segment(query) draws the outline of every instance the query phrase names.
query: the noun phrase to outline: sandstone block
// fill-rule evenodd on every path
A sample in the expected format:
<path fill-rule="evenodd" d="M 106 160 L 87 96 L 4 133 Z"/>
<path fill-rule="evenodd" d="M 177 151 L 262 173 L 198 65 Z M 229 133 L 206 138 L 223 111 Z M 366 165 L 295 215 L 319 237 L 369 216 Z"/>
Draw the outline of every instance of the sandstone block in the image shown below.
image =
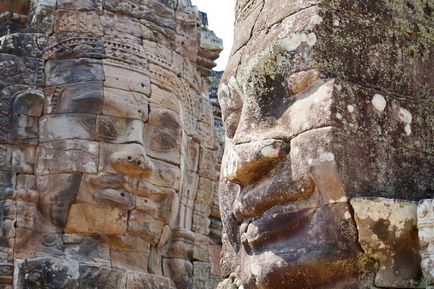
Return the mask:
<path fill-rule="evenodd" d="M 70 10 L 58 9 L 55 14 L 55 21 L 54 32 L 57 33 L 67 32 L 86 33 L 99 36 L 103 36 L 103 28 L 101 24 L 100 16 L 96 13 L 92 12 L 86 12 Z"/>
<path fill-rule="evenodd" d="M 149 155 L 154 158 L 176 164 L 180 163 L 181 154 L 180 150 L 181 144 L 181 133 L 182 133 L 180 120 L 177 114 L 172 111 L 158 107 L 158 106 L 151 105 L 149 119 L 145 127 L 145 142 Z"/>
<path fill-rule="evenodd" d="M 208 237 L 200 235 L 197 235 L 197 236 L 194 241 L 193 258 L 194 259 L 199 261 L 208 262 L 209 262 L 210 245 L 209 244 L 210 241 Z"/>
<path fill-rule="evenodd" d="M 104 103 L 102 111 L 102 114 L 109 116 L 113 116 L 122 118 L 126 118 L 139 119 L 143 121 L 147 121 L 148 117 L 148 100 L 147 96 L 139 92 L 123 90 L 111 88 L 104 88 Z"/>
<path fill-rule="evenodd" d="M 104 73 L 101 60 L 85 58 L 81 59 L 52 60 L 47 61 L 46 66 L 47 81 L 47 85 L 57 85 L 71 83 L 76 83 L 90 81 L 104 81 Z"/>
<path fill-rule="evenodd" d="M 96 122 L 97 118 L 96 115 L 88 114 L 56 114 L 54 115 L 49 115 L 45 116 L 40 119 L 40 142 L 46 142 L 53 141 L 70 139 L 93 140 L 95 139 L 96 127 Z"/>
<path fill-rule="evenodd" d="M 156 85 L 151 85 L 151 90 L 152 92 L 149 101 L 154 104 L 173 111 L 179 115 L 181 112 L 181 104 L 178 98 L 177 98 L 167 90 Z"/>
<path fill-rule="evenodd" d="M 57 4 L 57 9 L 66 9 L 70 10 L 87 11 L 97 11 L 95 12 L 101 11 L 102 7 L 102 0 L 82 0 L 78 1 L 70 0 L 59 0 Z"/>
<path fill-rule="evenodd" d="M 135 211 L 131 211 L 128 222 L 128 232 L 135 235 L 141 236 L 145 240 L 149 242 L 154 245 L 158 244 L 163 229 L 164 223 L 160 221 L 155 219 L 150 215 L 145 212 Z"/>
<path fill-rule="evenodd" d="M 81 33 L 73 32 L 62 32 L 49 37 L 48 58 L 50 59 L 91 58 L 97 59 L 101 59 L 105 57 L 104 44 L 103 40 L 99 37 Z"/>
<path fill-rule="evenodd" d="M 125 289 L 126 287 L 127 276 L 125 272 L 120 270 L 104 267 L 94 266 L 80 265 L 80 283 L 79 288 L 92 289 L 90 288 L 101 289 Z"/>
<path fill-rule="evenodd" d="M 176 191 L 179 187 L 181 176 L 181 172 L 179 167 L 175 165 L 161 161 L 153 160 L 153 163 L 155 167 L 155 170 L 147 181 L 155 185 L 160 186 L 164 188 L 175 189 Z"/>
<path fill-rule="evenodd" d="M 102 82 L 82 82 L 84 83 L 62 85 L 52 86 L 45 89 L 45 114 L 66 113 L 101 114 L 104 100 L 104 94 L 102 86 Z"/>
<path fill-rule="evenodd" d="M 17 33 L 3 36 L 0 39 L 0 53 L 13 54 L 20 57 L 24 57 L 45 58 L 46 54 L 45 48 L 48 44 L 48 37 L 42 34 L 28 33 Z"/>
<path fill-rule="evenodd" d="M 37 158 L 36 172 L 41 175 L 67 173 L 73 172 L 92 173 L 96 173 L 98 166 L 98 153 L 99 147 L 98 143 L 80 140 L 64 140 L 60 141 L 57 141 L 40 144 L 36 152 Z"/>
<path fill-rule="evenodd" d="M 120 14 L 115 14 L 107 11 L 101 16 L 101 21 L 104 31 L 105 35 L 110 35 L 113 37 L 118 37 L 123 38 L 126 34 L 138 38 L 136 39 L 140 39 L 142 34 L 140 23 L 137 19 L 132 17 Z"/>
<path fill-rule="evenodd" d="M 417 223 L 417 204 L 413 202 L 398 200 L 379 198 L 352 198 L 351 203 L 354 210 L 355 219 L 359 233 L 359 240 L 360 244 L 368 256 L 380 262 L 380 269 L 376 274 L 375 285 L 381 287 L 391 287 L 418 288 L 420 280 L 420 257 L 418 248 Z"/>
<path fill-rule="evenodd" d="M 132 91 L 141 93 L 146 95 L 150 95 L 150 80 L 149 75 L 143 73 L 139 71 L 132 70 L 122 65 L 113 65 L 108 61 L 104 59 L 104 71 L 106 80 L 104 84 L 106 88 L 107 87 L 120 89 L 128 91 Z"/>
<path fill-rule="evenodd" d="M 29 146 L 21 145 L 23 146 L 13 145 L 0 145 L 0 169 L 6 171 L 11 171 L 21 173 L 33 173 L 34 162 L 35 158 L 35 150 L 33 146 Z"/>
<path fill-rule="evenodd" d="M 36 33 L 45 33 L 49 34 L 53 32 L 55 19 L 55 4 L 51 2 L 52 3 L 41 3 L 41 5 L 34 5 L 33 12 L 30 22 L 29 28 L 29 32 Z"/>
<path fill-rule="evenodd" d="M 50 286 L 54 286 L 58 288 L 64 288 L 79 289 L 79 267 L 78 262 L 71 260 L 61 259 L 49 257 L 35 257 L 22 260 L 17 260 L 15 265 L 14 284 L 14 288 L 21 289 L 28 288 L 35 284 L 39 284 L 37 288 L 47 288 Z"/>
<path fill-rule="evenodd" d="M 43 84 L 45 79 L 44 74 L 44 60 L 40 58 L 27 57 L 21 58 L 14 55 L 1 53 L 0 56 L 0 66 L 3 68 L 0 72 L 0 76 L 3 82 L 10 84 L 40 85 Z"/>
<path fill-rule="evenodd" d="M 143 134 L 144 124 L 142 120 L 119 118 L 120 117 L 102 116 L 97 116 L 96 123 L 96 139 L 102 141 L 110 143 L 134 143 L 143 144 Z"/>
<path fill-rule="evenodd" d="M 160 276 L 147 274 L 143 274 L 134 272 L 129 272 L 128 274 L 127 289 L 175 289 L 171 283 L 170 279 Z"/>
<path fill-rule="evenodd" d="M 216 173 L 216 162 L 217 164 L 216 157 L 217 159 L 216 151 L 212 151 L 201 146 L 200 151 L 199 165 L 198 172 L 199 176 L 210 179 L 211 180 L 216 180 L 218 177 Z"/>
<path fill-rule="evenodd" d="M 72 233 L 96 233 L 114 235 L 123 235 L 127 230 L 127 213 L 126 211 L 111 207 L 96 207 L 96 206 L 83 203 L 73 204 L 69 211 L 65 228 L 65 232 Z"/>
<path fill-rule="evenodd" d="M 193 287 L 194 289 L 205 288 L 209 288 L 208 284 L 210 275 L 210 266 L 208 263 L 202 262 L 193 262 Z"/>

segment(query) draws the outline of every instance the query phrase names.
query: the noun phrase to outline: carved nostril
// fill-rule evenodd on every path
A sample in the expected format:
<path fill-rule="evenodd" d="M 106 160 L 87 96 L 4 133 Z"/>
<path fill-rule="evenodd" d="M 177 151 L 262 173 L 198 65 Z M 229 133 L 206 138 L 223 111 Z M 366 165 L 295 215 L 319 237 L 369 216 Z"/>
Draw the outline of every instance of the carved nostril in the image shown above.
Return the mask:
<path fill-rule="evenodd" d="M 142 165 L 142 161 L 138 160 L 140 161 L 137 161 L 137 163 L 140 167 Z"/>
<path fill-rule="evenodd" d="M 133 159 L 132 156 L 128 156 L 127 158 L 129 162 L 130 161 Z"/>

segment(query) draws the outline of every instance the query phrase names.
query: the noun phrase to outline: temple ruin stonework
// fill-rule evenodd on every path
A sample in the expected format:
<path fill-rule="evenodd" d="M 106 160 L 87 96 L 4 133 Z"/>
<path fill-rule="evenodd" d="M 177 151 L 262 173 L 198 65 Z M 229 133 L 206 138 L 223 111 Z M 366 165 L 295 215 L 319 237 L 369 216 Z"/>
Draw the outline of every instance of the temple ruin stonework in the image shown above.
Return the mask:
<path fill-rule="evenodd" d="M 227 68 L 223 74 L 211 71 L 223 44 L 207 27 L 207 16 L 185 0 L 0 0 L 0 289 L 316 289 L 434 288 L 434 2 L 428 0 L 236 0 L 235 41 Z"/>
<path fill-rule="evenodd" d="M 219 262 L 221 226 L 217 203 L 218 155 L 221 151 L 213 124 L 212 106 L 208 99 L 209 76 L 223 44 L 207 27 L 206 15 L 200 12 L 187 0 L 142 1 L 92 0 L 34 0 L 23 1 L 1 0 L 0 5 L 0 197 L 0 288 L 30 289 L 67 288 L 160 289 L 215 288 L 220 280 Z"/>
<path fill-rule="evenodd" d="M 434 288 L 434 233 L 433 229 L 434 163 L 434 2 L 429 0 L 299 0 L 237 0 L 236 5 L 235 40 L 230 59 L 219 88 L 219 97 L 226 134 L 220 184 L 220 202 L 223 225 L 222 271 L 227 279 L 219 285 L 219 289 L 289 289 Z"/>

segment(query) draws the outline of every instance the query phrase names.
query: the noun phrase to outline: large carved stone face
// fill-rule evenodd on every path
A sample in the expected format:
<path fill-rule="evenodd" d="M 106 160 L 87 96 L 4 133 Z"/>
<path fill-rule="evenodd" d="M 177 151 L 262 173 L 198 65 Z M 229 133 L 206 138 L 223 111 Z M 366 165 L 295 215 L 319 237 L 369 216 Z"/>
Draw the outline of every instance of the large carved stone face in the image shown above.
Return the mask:
<path fill-rule="evenodd" d="M 214 163 L 208 161 L 218 153 L 212 125 L 211 104 L 206 100 L 207 77 L 222 44 L 200 19 L 198 11 L 188 2 L 176 4 L 170 1 L 123 1 L 76 1 L 64 0 L 59 1 L 31 1 L 6 2 L 0 5 L 0 24 L 0 152 L 2 253 L 0 257 L 4 274 L 0 279 L 9 284 L 15 269 L 15 288 L 95 288 L 95 282 L 105 288 L 138 288 L 142 282 L 153 288 L 183 288 L 192 283 L 193 244 L 200 240 L 208 246 L 208 219 L 216 174 Z M 178 239 L 183 240 L 182 249 L 169 250 Z M 205 262 L 209 260 L 208 253 L 195 259 Z M 175 265 L 170 254 L 177 254 Z M 205 66 L 196 63 L 199 57 Z"/>
<path fill-rule="evenodd" d="M 432 195 L 432 158 L 428 154 L 432 134 L 425 124 L 430 119 L 422 91 L 433 89 L 432 78 L 419 78 L 430 66 L 430 61 L 411 54 L 406 34 L 396 29 L 403 50 L 411 61 L 404 63 L 413 69 L 403 71 L 394 69 L 401 61 L 390 56 L 390 49 L 395 46 L 394 38 L 377 28 L 378 22 L 367 23 L 325 7 L 313 5 L 308 1 L 238 1 L 233 52 L 219 89 L 219 96 L 226 132 L 226 142 L 221 174 L 220 199 L 225 229 L 226 255 L 223 260 L 230 272 L 239 264 L 244 288 L 371 288 L 375 261 L 380 261 L 382 269 L 377 273 L 375 283 L 380 287 L 409 287 L 420 278 L 415 203 L 397 205 L 381 199 L 358 199 L 377 197 L 415 201 Z M 377 11 L 372 7 L 323 1 L 339 11 L 342 7 L 362 13 L 396 15 L 395 7 L 385 6 Z M 403 220 L 386 217 L 394 207 L 406 208 L 403 212 Z M 390 256 L 407 256 L 413 261 L 409 264 Z M 423 39 L 416 39 L 413 44 L 425 51 Z M 421 155 L 406 148 L 417 147 L 427 154 Z M 406 99 L 396 97 L 392 92 L 410 96 Z M 383 47 L 376 46 L 378 36 L 382 39 Z M 388 81 L 383 75 L 404 81 Z M 372 220 L 365 212 L 373 212 Z M 382 244 L 366 240 L 381 240 Z M 405 235 L 409 243 L 400 239 Z M 402 228 L 395 223 L 407 224 Z M 361 31 L 357 36 L 352 31 Z M 418 101 L 408 101 L 412 97 Z M 396 23 L 401 21 L 397 15 Z"/>

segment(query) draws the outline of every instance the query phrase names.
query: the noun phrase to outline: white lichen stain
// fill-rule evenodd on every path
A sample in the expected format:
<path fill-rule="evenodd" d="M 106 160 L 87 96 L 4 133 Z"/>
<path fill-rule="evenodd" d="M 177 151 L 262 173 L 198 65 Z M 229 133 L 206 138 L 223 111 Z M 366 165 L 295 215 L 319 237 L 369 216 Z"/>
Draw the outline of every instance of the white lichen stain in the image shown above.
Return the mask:
<path fill-rule="evenodd" d="M 333 22 L 333 26 L 338 27 L 340 24 L 340 20 L 339 19 L 335 19 Z"/>
<path fill-rule="evenodd" d="M 228 89 L 236 91 L 238 95 L 240 95 L 244 100 L 244 94 L 241 89 L 235 77 L 233 75 L 229 80 L 228 85 Z"/>
<path fill-rule="evenodd" d="M 307 37 L 307 44 L 312 47 L 313 46 L 315 45 L 317 41 L 317 37 L 316 37 L 315 33 L 312 32 L 308 34 Z"/>
<path fill-rule="evenodd" d="M 297 49 L 301 44 L 301 35 L 297 33 L 293 33 L 288 37 L 282 40 L 282 47 L 288 51 L 293 51 Z"/>
<path fill-rule="evenodd" d="M 351 215 L 347 210 L 344 215 L 344 218 L 347 220 L 351 219 Z"/>
<path fill-rule="evenodd" d="M 268 273 L 270 271 L 275 271 L 285 266 L 286 263 L 283 258 L 275 254 L 275 253 L 271 251 L 267 251 L 262 254 L 254 256 L 256 260 L 253 262 L 251 262 L 250 270 L 253 276 L 255 276 L 256 280 L 260 280 L 263 279 L 264 275 Z M 268 266 L 264 266 L 265 263 Z"/>
<path fill-rule="evenodd" d="M 262 148 L 261 153 L 263 157 L 270 158 L 277 158 L 279 155 L 280 150 L 279 148 L 275 148 L 271 145 L 269 145 Z"/>
<path fill-rule="evenodd" d="M 322 17 L 318 15 L 314 15 L 310 20 L 310 23 L 308 23 L 312 26 L 318 25 L 322 23 L 323 19 Z"/>
<path fill-rule="evenodd" d="M 331 152 L 325 152 L 321 154 L 319 158 L 320 162 L 325 162 L 334 161 L 335 159 L 335 157 L 333 153 Z"/>
<path fill-rule="evenodd" d="M 329 204 L 343 203 L 347 203 L 348 202 L 348 198 L 346 196 L 342 196 L 342 197 L 336 200 L 332 199 L 329 200 Z"/>
<path fill-rule="evenodd" d="M 412 130 L 411 132 L 412 114 L 407 109 L 401 108 L 400 108 L 398 116 L 399 116 L 400 121 L 401 121 L 406 124 L 405 125 L 404 129 L 407 136 L 411 135 Z"/>
<path fill-rule="evenodd" d="M 347 110 L 351 113 L 353 113 L 355 109 L 356 108 L 352 105 L 347 105 Z"/>
<path fill-rule="evenodd" d="M 336 117 L 340 120 L 344 119 L 343 118 L 343 115 L 340 113 L 336 113 Z"/>
<path fill-rule="evenodd" d="M 399 237 L 405 228 L 405 224 L 410 221 L 416 225 L 417 213 L 417 207 L 416 203 L 408 201 L 401 201 L 383 198 L 369 199 L 355 198 L 351 200 L 351 205 L 353 206 L 356 217 L 356 221 L 357 223 L 357 218 L 361 220 L 365 220 L 369 219 L 376 222 L 382 219 L 390 222 L 389 230 L 395 229 L 395 236 Z"/>
<path fill-rule="evenodd" d="M 375 109 L 381 112 L 386 108 L 387 102 L 385 98 L 381 95 L 379 94 L 375 94 L 371 102 Z"/>

